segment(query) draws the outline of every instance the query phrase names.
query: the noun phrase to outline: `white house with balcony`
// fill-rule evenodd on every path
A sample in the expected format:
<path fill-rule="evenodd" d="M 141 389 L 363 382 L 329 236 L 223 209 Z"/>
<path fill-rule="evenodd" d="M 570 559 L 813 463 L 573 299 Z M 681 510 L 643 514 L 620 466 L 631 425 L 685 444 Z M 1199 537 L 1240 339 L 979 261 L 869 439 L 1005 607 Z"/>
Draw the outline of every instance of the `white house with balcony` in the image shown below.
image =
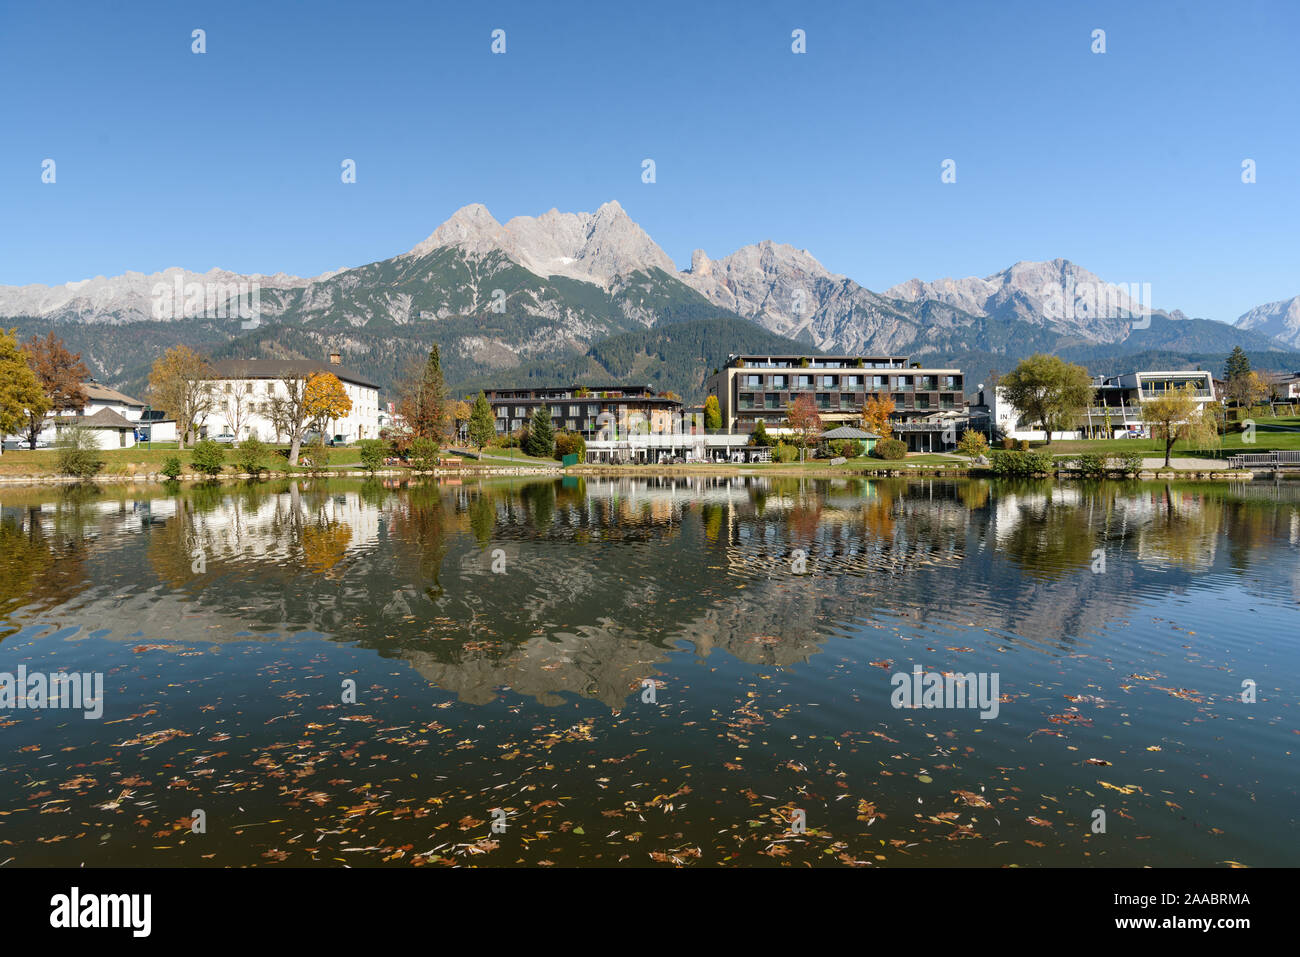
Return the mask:
<path fill-rule="evenodd" d="M 302 380 L 319 373 L 331 373 L 339 379 L 352 405 L 348 414 L 323 422 L 325 435 L 331 439 L 340 436 L 346 443 L 379 436 L 379 384 L 342 366 L 340 354 L 334 351 L 328 361 L 255 359 L 218 361 L 211 364 L 213 399 L 210 409 L 197 423 L 200 436 L 233 435 L 237 442 L 252 437 L 271 443 L 288 443 L 289 437 L 277 428 L 272 416 L 272 404 L 275 398 L 288 398 L 287 380 Z"/>
<path fill-rule="evenodd" d="M 1145 403 L 1177 389 L 1190 387 L 1200 408 L 1216 400 L 1212 373 L 1201 370 L 1133 372 L 1114 376 L 1099 376 L 1093 380 L 1094 394 L 1088 407 L 1068 429 L 1051 432 L 1052 439 L 1117 438 L 1145 436 L 1146 427 L 1142 420 L 1142 408 Z M 981 389 L 975 405 L 987 410 L 994 429 L 1001 435 L 1016 439 L 1043 441 L 1048 437 L 1038 423 L 1027 420 L 1022 412 L 1008 402 L 1002 389 Z"/>

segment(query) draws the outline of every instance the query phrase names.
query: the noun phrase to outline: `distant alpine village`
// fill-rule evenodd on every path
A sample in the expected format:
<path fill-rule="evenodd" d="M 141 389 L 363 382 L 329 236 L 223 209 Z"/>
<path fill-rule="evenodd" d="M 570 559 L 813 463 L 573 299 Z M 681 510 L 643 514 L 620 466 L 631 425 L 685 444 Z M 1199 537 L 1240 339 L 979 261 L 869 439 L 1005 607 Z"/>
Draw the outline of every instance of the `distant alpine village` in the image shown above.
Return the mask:
<path fill-rule="evenodd" d="M 3 361 L 13 366 L 4 451 L 72 449 L 103 468 L 97 453 L 138 448 L 192 450 L 195 469 L 216 475 L 231 467 L 247 475 L 274 469 L 277 451 L 287 467 L 357 464 L 366 469 L 461 467 L 468 460 L 525 464 L 538 460 L 597 466 L 791 463 L 825 459 L 838 466 L 855 459 L 950 461 L 957 465 L 1000 465 L 1010 474 L 1043 473 L 1050 462 L 1030 446 L 1085 444 L 1066 452 L 1100 453 L 1103 473 L 1113 451 L 1151 450 L 1170 468 L 1174 447 L 1211 453 L 1235 442 L 1243 447 L 1229 464 L 1293 466 L 1299 452 L 1270 448 L 1269 461 L 1249 462 L 1255 419 L 1292 415 L 1300 398 L 1300 373 L 1256 373 L 1240 347 L 1225 359 L 1222 377 L 1203 369 L 1146 370 L 1101 377 L 1049 354 L 1031 356 L 994 382 L 968 383 L 961 368 L 933 367 L 892 355 L 732 354 L 704 379 L 705 403 L 687 406 L 679 395 L 646 385 L 591 382 L 560 386 L 494 387 L 456 399 L 444 383 L 438 346 L 381 400 L 381 384 L 348 368 L 337 349 L 319 359 L 210 360 L 186 346 L 176 346 L 155 361 L 145 398 L 133 397 L 90 378 L 80 359 L 51 332 L 21 346 L 8 334 Z M 78 474 L 76 456 L 65 455 L 55 470 Z M 169 471 L 189 472 L 178 460 Z"/>

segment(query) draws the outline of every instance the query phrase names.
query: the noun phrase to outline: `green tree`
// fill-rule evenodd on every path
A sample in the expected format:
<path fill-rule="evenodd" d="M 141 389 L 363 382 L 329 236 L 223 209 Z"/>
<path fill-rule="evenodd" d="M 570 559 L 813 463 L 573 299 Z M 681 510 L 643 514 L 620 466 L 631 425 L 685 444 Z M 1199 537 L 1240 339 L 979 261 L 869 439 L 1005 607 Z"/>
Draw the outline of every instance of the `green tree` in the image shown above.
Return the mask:
<path fill-rule="evenodd" d="M 579 463 L 585 459 L 586 446 L 584 438 L 580 433 L 574 432 L 562 431 L 555 436 L 554 449 L 554 458 L 558 461 L 563 461 L 564 456 L 575 453 L 579 458 Z"/>
<path fill-rule="evenodd" d="M 718 399 L 716 395 L 709 395 L 706 400 L 704 406 L 704 425 L 706 430 L 719 430 L 723 428 L 721 413 Z"/>
<path fill-rule="evenodd" d="M 357 443 L 363 468 L 371 472 L 376 471 L 383 465 L 387 444 L 380 439 L 362 439 Z"/>
<path fill-rule="evenodd" d="M 480 391 L 475 400 L 469 421 L 469 438 L 479 452 L 496 437 L 496 429 L 493 414 L 484 392 Z"/>
<path fill-rule="evenodd" d="M 1204 414 L 1204 410 L 1196 400 L 1194 387 L 1188 386 L 1167 391 L 1159 397 L 1144 402 L 1141 409 L 1142 421 L 1150 430 L 1152 437 L 1164 442 L 1165 452 L 1164 467 L 1169 468 L 1172 447 L 1177 440 L 1182 439 L 1193 445 L 1209 444 L 1216 441 L 1218 434 L 1212 419 Z"/>
<path fill-rule="evenodd" d="M 200 472 L 212 476 L 220 474 L 224 466 L 225 452 L 221 445 L 214 441 L 206 439 L 195 444 L 191 456 L 191 467 Z"/>
<path fill-rule="evenodd" d="M 411 467 L 418 471 L 433 471 L 438 465 L 439 444 L 433 439 L 425 437 L 417 437 L 412 441 L 410 453 Z"/>
<path fill-rule="evenodd" d="M 269 447 L 256 437 L 250 437 L 241 442 L 235 454 L 235 462 L 240 471 L 257 477 L 266 468 L 265 461 L 269 451 Z"/>
<path fill-rule="evenodd" d="M 1239 345 L 1234 347 L 1225 361 L 1223 375 L 1225 382 L 1250 373 L 1252 369 L 1248 356 Z"/>
<path fill-rule="evenodd" d="M 1005 398 L 1029 422 L 1039 424 L 1047 435 L 1047 444 L 1051 442 L 1052 432 L 1072 427 L 1092 401 L 1094 390 L 1090 376 L 1084 367 L 1063 361 L 1059 357 L 1040 353 L 1021 361 L 1014 370 L 1001 378 L 999 386 Z"/>
<path fill-rule="evenodd" d="M 551 419 L 550 409 L 544 404 L 534 410 L 529 422 L 528 433 L 525 443 L 524 451 L 529 455 L 538 458 L 550 458 L 554 449 L 555 432 Z"/>

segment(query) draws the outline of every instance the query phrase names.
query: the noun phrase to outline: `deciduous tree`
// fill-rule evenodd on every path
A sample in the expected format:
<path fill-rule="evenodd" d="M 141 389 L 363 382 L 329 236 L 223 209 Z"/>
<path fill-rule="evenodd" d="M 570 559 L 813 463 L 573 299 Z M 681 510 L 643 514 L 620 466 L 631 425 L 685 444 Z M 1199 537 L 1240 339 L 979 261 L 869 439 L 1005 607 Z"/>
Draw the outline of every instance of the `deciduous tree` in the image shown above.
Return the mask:
<path fill-rule="evenodd" d="M 703 412 L 704 418 L 704 425 L 706 430 L 719 430 L 723 428 L 722 420 L 719 401 L 717 395 L 709 395 L 706 399 Z"/>
<path fill-rule="evenodd" d="M 45 408 L 30 408 L 26 426 L 26 433 L 30 448 L 34 449 L 39 435 L 43 428 L 47 411 L 61 413 L 83 409 L 87 401 L 87 395 L 83 382 L 91 376 L 79 353 L 72 353 L 61 339 L 51 331 L 44 337 L 32 336 L 24 346 L 28 361 L 39 381 L 46 399 Z"/>
<path fill-rule="evenodd" d="M 409 368 L 399 387 L 397 409 L 413 436 L 427 439 L 439 443 L 445 438 L 450 411 L 447 401 L 447 391 L 441 368 L 439 347 L 435 344 L 423 364 Z"/>
<path fill-rule="evenodd" d="M 38 378 L 29 363 L 27 355 L 18 347 L 15 328 L 0 332 L 0 437 L 14 433 L 28 421 L 33 409 L 47 409 L 47 400 Z"/>
<path fill-rule="evenodd" d="M 213 409 L 216 397 L 212 382 L 212 371 L 206 358 L 183 344 L 167 351 L 154 362 L 149 377 L 149 394 L 152 404 L 176 420 L 180 448 L 184 448 L 187 439 L 198 421 Z"/>
<path fill-rule="evenodd" d="M 304 409 L 307 420 L 323 434 L 329 421 L 346 416 L 352 410 L 352 402 L 339 378 L 332 373 L 326 372 L 318 372 L 307 376 L 304 393 Z"/>
<path fill-rule="evenodd" d="M 812 395 L 808 393 L 800 393 L 787 409 L 787 421 L 793 431 L 801 438 L 801 460 L 806 461 L 807 446 L 816 439 L 822 430 L 822 423 Z"/>
<path fill-rule="evenodd" d="M 1041 425 L 1050 444 L 1053 431 L 1070 428 L 1091 403 L 1095 391 L 1088 372 L 1083 366 L 1065 362 L 1055 355 L 1035 354 L 1019 363 L 1014 370 L 1001 379 L 999 385 L 1006 400 L 1030 422 Z"/>
<path fill-rule="evenodd" d="M 882 438 L 890 438 L 892 434 L 890 417 L 895 410 L 895 405 L 891 397 L 885 396 L 881 397 L 869 395 L 862 409 L 861 416 L 864 428 Z"/>
<path fill-rule="evenodd" d="M 1195 396 L 1195 388 L 1189 385 L 1176 389 L 1169 390 L 1159 397 L 1143 403 L 1141 411 L 1142 421 L 1149 429 L 1153 438 L 1164 442 L 1165 452 L 1164 467 L 1169 468 L 1172 447 L 1177 440 L 1181 439 L 1193 444 L 1209 444 L 1217 441 L 1218 433 L 1211 418 L 1207 416 Z"/>

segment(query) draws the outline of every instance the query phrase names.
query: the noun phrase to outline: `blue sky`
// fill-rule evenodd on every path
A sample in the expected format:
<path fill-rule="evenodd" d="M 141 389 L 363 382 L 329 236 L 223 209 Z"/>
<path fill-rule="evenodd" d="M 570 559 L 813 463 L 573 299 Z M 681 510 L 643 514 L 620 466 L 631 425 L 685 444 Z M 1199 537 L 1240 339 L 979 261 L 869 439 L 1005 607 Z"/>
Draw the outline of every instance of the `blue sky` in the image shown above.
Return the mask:
<path fill-rule="evenodd" d="M 0 9 L 0 284 L 48 283 L 177 266 L 309 275 L 386 258 L 413 247 L 461 205 L 482 201 L 499 220 L 550 210 L 589 210 L 615 198 L 681 266 L 699 246 L 715 258 L 765 238 L 805 247 L 828 267 L 879 291 L 907 279 L 990 274 L 1022 259 L 1069 258 L 1113 282 L 1150 282 L 1155 306 L 1228 321 L 1254 305 L 1300 294 L 1300 3 L 675 3 L 173 3 L 9 3 Z M 506 55 L 490 53 L 492 29 L 506 29 Z M 190 53 L 194 28 L 207 30 L 207 54 Z M 357 184 L 340 183 L 340 162 L 357 162 Z M 807 54 L 790 52 L 794 28 L 806 30 Z M 1105 29 L 1107 53 L 1091 53 L 1091 32 Z M 641 162 L 655 159 L 657 183 L 641 183 Z M 39 181 L 46 157 L 57 162 L 57 183 Z M 1257 161 L 1257 183 L 1240 182 L 1245 158 Z M 957 183 L 940 183 L 941 163 L 957 163 Z"/>

